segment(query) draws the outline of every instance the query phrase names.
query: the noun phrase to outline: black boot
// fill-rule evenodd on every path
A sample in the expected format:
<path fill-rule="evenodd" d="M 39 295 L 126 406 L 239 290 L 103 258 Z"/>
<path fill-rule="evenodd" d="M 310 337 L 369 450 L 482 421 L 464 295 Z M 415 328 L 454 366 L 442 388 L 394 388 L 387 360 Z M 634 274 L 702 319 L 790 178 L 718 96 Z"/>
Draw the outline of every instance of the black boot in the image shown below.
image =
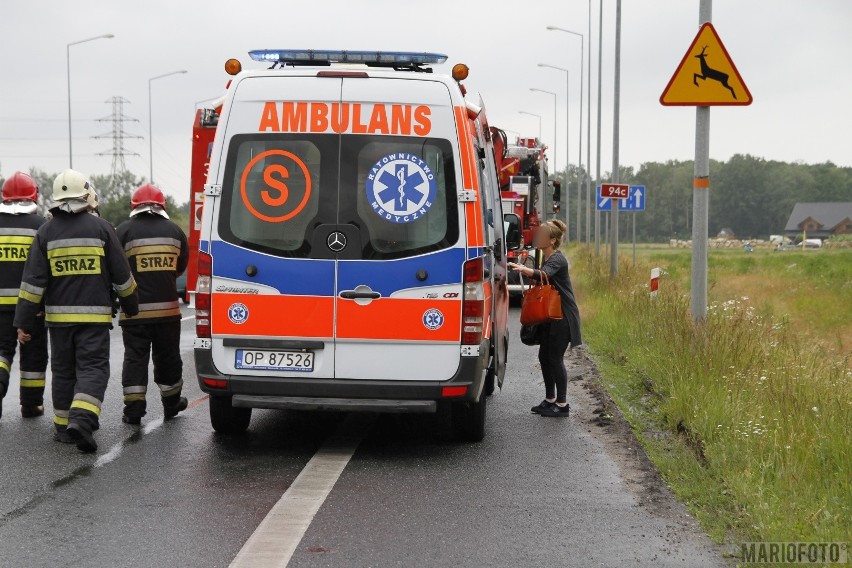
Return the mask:
<path fill-rule="evenodd" d="M 67 427 L 67 432 L 76 445 L 79 450 L 84 453 L 94 453 L 98 448 L 97 444 L 91 432 L 76 423 L 70 423 Z"/>
<path fill-rule="evenodd" d="M 184 397 L 180 397 L 174 405 L 164 406 L 164 419 L 169 420 L 175 417 L 179 413 L 187 409 L 188 405 L 188 400 Z"/>
<path fill-rule="evenodd" d="M 44 409 L 43 405 L 21 405 L 21 413 L 22 417 L 26 418 L 30 418 L 42 416 L 44 413 Z"/>

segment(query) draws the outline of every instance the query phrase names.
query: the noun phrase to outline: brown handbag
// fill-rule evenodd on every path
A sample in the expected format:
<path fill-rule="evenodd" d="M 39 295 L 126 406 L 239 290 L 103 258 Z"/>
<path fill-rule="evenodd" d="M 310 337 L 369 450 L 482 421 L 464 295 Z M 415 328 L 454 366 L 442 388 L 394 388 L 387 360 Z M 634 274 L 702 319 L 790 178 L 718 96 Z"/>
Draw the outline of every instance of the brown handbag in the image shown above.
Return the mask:
<path fill-rule="evenodd" d="M 524 292 L 520 320 L 522 325 L 541 324 L 556 320 L 561 320 L 563 316 L 562 312 L 560 295 L 556 287 L 550 284 L 547 274 L 540 270 L 544 281 L 534 286 L 530 278 L 530 285 Z"/>

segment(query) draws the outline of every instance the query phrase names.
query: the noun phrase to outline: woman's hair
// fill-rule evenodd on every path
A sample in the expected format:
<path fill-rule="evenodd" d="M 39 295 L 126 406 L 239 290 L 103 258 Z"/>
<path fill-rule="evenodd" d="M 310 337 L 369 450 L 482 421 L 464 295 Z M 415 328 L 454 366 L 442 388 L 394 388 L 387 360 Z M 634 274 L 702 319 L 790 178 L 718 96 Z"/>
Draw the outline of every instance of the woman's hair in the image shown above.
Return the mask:
<path fill-rule="evenodd" d="M 567 226 L 562 220 L 555 219 L 545 223 L 549 230 L 550 238 L 556 240 L 555 248 L 559 248 L 567 231 Z"/>

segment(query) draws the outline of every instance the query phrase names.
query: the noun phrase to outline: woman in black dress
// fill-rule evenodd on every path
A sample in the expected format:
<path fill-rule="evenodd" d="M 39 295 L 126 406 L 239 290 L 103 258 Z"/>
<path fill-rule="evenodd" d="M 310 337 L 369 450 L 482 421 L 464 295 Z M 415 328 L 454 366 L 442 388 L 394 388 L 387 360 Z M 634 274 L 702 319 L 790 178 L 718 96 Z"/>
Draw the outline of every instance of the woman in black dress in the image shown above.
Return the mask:
<path fill-rule="evenodd" d="M 564 356 L 569 346 L 577 347 L 582 345 L 580 318 L 579 311 L 570 279 L 567 259 L 559 249 L 567 229 L 564 221 L 552 220 L 540 226 L 534 236 L 533 245 L 542 251 L 543 259 L 540 269 L 534 269 L 513 263 L 509 263 L 510 268 L 538 282 L 543 280 L 542 273 L 546 274 L 549 281 L 559 292 L 563 316 L 561 320 L 549 322 L 541 326 L 539 357 L 546 391 L 545 398 L 540 404 L 532 407 L 531 411 L 547 417 L 568 417 L 570 410 L 567 400 L 567 372 L 564 362 Z"/>

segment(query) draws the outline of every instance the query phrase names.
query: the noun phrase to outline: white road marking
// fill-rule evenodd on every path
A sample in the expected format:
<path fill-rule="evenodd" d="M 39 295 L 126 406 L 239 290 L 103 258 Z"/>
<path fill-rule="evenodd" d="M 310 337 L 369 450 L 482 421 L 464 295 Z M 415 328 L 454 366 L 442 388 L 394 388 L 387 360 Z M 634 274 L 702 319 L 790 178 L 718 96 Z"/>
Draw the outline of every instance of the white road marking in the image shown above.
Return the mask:
<path fill-rule="evenodd" d="M 120 441 L 111 447 L 110 450 L 98 457 L 98 458 L 92 466 L 96 468 L 104 466 L 116 460 L 121 454 L 127 442 L 133 436 L 131 436 Z M 149 434 L 159 428 L 163 423 L 163 418 L 159 418 L 145 425 L 145 426 L 142 430 L 142 434 L 145 435 Z"/>
<path fill-rule="evenodd" d="M 193 315 L 191 315 L 182 318 L 181 321 L 186 321 L 190 319 L 193 319 L 197 316 Z"/>
<path fill-rule="evenodd" d="M 249 538 L 232 562 L 229 568 L 253 568 L 286 567 L 314 518 L 372 425 L 375 418 L 368 415 L 349 415 L 335 433 L 323 444 Z"/>

